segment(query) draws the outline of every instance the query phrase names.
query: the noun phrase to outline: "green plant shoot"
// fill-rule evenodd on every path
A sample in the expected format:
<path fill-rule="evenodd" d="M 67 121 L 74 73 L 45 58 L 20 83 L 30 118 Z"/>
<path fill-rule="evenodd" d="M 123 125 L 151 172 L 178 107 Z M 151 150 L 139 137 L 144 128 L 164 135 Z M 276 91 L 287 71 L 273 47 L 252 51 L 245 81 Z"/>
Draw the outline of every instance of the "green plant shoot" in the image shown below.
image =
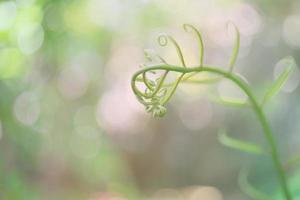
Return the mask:
<path fill-rule="evenodd" d="M 288 186 L 286 174 L 281 160 L 279 156 L 279 151 L 278 146 L 275 140 L 268 121 L 264 113 L 263 107 L 280 89 L 286 81 L 291 71 L 291 67 L 289 65 L 271 87 L 263 98 L 262 104 L 260 103 L 247 82 L 234 73 L 234 68 L 238 55 L 240 44 L 240 34 L 238 28 L 232 23 L 228 23 L 226 27 L 232 26 L 235 32 L 235 39 L 227 70 L 224 70 L 217 66 L 204 64 L 204 49 L 203 40 L 200 31 L 195 27 L 189 24 L 183 24 L 184 31 L 191 31 L 196 34 L 199 48 L 199 66 L 187 67 L 181 47 L 171 35 L 163 35 L 158 38 L 158 43 L 162 46 L 167 46 L 169 42 L 174 46 L 181 64 L 181 66 L 173 65 L 168 64 L 161 56 L 146 54 L 146 57 L 150 60 L 154 60 L 151 56 L 158 57 L 161 62 L 149 66 L 143 65 L 143 68 L 133 74 L 131 83 L 132 89 L 139 102 L 145 106 L 147 112 L 152 114 L 155 117 L 163 117 L 167 111 L 166 105 L 171 99 L 179 85 L 184 83 L 207 84 L 216 83 L 223 79 L 227 79 L 234 83 L 242 91 L 247 95 L 248 99 L 246 103 L 235 101 L 218 100 L 214 101 L 227 105 L 245 106 L 252 108 L 258 119 L 262 127 L 264 137 L 268 145 L 268 150 L 266 151 L 257 145 L 232 138 L 227 135 L 224 131 L 219 134 L 219 141 L 226 146 L 242 151 L 271 157 L 278 176 L 278 182 L 280 186 L 283 200 L 292 200 L 292 196 Z M 254 199 L 272 199 L 256 189 L 247 182 L 247 175 L 243 172 L 240 177 L 239 181 L 242 189 Z M 200 79 L 195 78 L 195 74 L 208 73 L 212 75 L 212 78 Z M 166 81 L 168 76 L 172 73 L 179 74 L 174 81 L 170 83 Z M 149 73 L 155 74 L 159 77 L 153 78 L 148 78 Z"/>

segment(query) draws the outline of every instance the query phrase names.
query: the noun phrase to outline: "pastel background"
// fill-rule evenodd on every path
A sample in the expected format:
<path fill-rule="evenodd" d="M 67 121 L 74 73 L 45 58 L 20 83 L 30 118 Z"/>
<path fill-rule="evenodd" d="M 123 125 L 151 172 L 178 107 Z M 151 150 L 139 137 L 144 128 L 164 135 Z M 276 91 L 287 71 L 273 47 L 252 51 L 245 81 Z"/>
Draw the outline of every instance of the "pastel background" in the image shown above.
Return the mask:
<path fill-rule="evenodd" d="M 293 56 L 296 64 L 300 62 L 300 1 L 293 0 L 144 0 L 12 0 L 0 2 L 0 199 L 11 200 L 144 200 L 220 200 L 227 199 L 234 200 L 247 199 L 237 185 L 239 170 L 245 166 L 251 166 L 251 181 L 266 191 L 272 191 L 276 186 L 271 161 L 229 149 L 219 144 L 217 135 L 219 128 L 224 128 L 233 136 L 264 144 L 260 125 L 250 109 L 226 107 L 211 102 L 207 94 L 211 87 L 205 85 L 181 86 L 168 106 L 168 114 L 162 119 L 152 118 L 136 100 L 130 88 L 130 77 L 145 60 L 142 49 L 153 49 L 173 64 L 178 62 L 174 49 L 160 47 L 157 43 L 157 36 L 162 33 L 172 34 L 182 46 L 188 66 L 197 65 L 197 47 L 195 37 L 182 29 L 182 23 L 189 23 L 199 28 L 203 34 L 205 49 L 204 63 L 227 67 L 234 37 L 226 28 L 226 23 L 231 20 L 239 27 L 241 34 L 241 47 L 235 70 L 248 81 L 257 96 L 262 96 L 284 66 L 284 57 Z M 265 108 L 284 158 L 300 153 L 300 105 L 300 72 L 297 68 L 283 89 Z M 227 82 L 222 82 L 215 86 L 215 95 L 231 97 L 245 98 Z"/>

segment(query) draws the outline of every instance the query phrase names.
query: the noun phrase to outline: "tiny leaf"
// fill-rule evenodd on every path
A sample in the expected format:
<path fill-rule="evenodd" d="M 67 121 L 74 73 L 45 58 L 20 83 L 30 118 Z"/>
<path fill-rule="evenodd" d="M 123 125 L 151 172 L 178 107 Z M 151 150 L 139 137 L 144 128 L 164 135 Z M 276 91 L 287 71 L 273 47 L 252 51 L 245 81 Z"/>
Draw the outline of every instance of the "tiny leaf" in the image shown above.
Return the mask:
<path fill-rule="evenodd" d="M 259 146 L 258 145 L 247 142 L 233 138 L 228 136 L 224 130 L 221 130 L 219 133 L 219 138 L 218 138 L 221 144 L 222 144 L 225 146 L 238 150 L 249 153 L 256 154 L 260 155 L 265 154 L 264 150 Z"/>

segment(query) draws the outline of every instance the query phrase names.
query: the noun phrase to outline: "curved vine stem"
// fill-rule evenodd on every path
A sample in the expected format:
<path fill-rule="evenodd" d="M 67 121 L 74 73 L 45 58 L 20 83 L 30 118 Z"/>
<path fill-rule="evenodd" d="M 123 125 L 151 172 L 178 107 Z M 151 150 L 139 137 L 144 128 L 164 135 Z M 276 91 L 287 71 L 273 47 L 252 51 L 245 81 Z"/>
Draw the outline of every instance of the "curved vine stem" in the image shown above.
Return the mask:
<path fill-rule="evenodd" d="M 282 189 L 283 194 L 286 200 L 292 200 L 292 198 L 288 188 L 286 177 L 283 167 L 280 160 L 278 151 L 276 143 L 272 133 L 268 122 L 266 118 L 263 110 L 258 101 L 251 91 L 251 90 L 247 83 L 238 76 L 227 71 L 222 70 L 215 66 L 208 66 L 204 65 L 196 67 L 189 68 L 176 66 L 166 65 L 155 65 L 157 66 L 148 67 L 138 71 L 133 75 L 131 83 L 132 88 L 135 95 L 140 96 L 141 91 L 136 87 L 136 81 L 140 75 L 148 71 L 163 70 L 169 72 L 177 72 L 183 74 L 179 77 L 183 77 L 186 74 L 197 72 L 198 73 L 203 72 L 207 72 L 218 75 L 222 76 L 230 80 L 234 83 L 247 95 L 249 99 L 249 103 L 251 104 L 254 111 L 261 124 L 263 131 L 264 136 L 269 146 L 271 155 L 275 168 L 277 172 L 278 178 L 279 183 Z M 174 87 L 171 91 L 161 102 L 163 105 L 167 103 L 172 95 L 174 94 L 175 89 L 178 85 L 181 79 L 177 79 L 176 84 L 175 82 Z"/>

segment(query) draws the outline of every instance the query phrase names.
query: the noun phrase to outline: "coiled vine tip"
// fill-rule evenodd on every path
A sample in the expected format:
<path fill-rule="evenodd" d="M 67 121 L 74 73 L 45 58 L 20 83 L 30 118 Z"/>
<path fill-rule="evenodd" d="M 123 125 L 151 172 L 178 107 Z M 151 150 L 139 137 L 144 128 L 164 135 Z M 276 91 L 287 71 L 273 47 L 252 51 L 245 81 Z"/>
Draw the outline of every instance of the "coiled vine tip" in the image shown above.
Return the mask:
<path fill-rule="evenodd" d="M 172 66 L 170 65 L 161 57 L 153 50 L 147 49 L 144 52 L 146 59 L 151 62 L 154 62 L 158 60 L 162 64 L 158 65 L 153 65 L 149 66 L 143 65 L 141 70 L 133 77 L 132 82 L 132 88 L 139 101 L 140 102 L 145 105 L 147 112 L 151 113 L 155 117 L 161 117 L 165 115 L 167 111 L 165 106 L 174 94 L 178 86 L 182 82 L 187 82 L 196 74 L 200 71 L 189 71 L 188 73 L 184 70 L 176 71 L 177 74 L 180 73 L 174 81 L 170 83 L 166 83 L 167 76 L 172 72 L 176 72 L 168 68 Z M 159 45 L 163 47 L 167 46 L 170 42 L 174 46 L 178 57 L 181 63 L 182 69 L 188 69 L 186 65 L 184 57 L 181 49 L 177 41 L 171 36 L 167 34 L 163 34 L 158 36 L 157 40 Z M 194 26 L 190 24 L 183 24 L 183 29 L 187 32 L 191 32 L 195 33 L 198 41 L 199 53 L 199 59 L 200 61 L 199 68 L 204 67 L 203 61 L 204 49 L 203 41 L 202 36 L 199 30 Z M 239 45 L 239 38 L 240 37 L 236 37 L 235 47 L 232 54 L 230 61 L 230 68 L 229 72 L 231 72 L 236 59 Z M 227 28 L 231 23 L 236 30 L 237 36 L 240 36 L 237 27 L 231 22 L 227 24 Z M 144 85 L 144 89 L 138 88 L 136 84 L 138 82 Z M 146 75 L 151 72 L 157 78 L 151 78 Z M 221 76 L 220 78 L 216 79 L 217 81 L 221 80 Z M 197 82 L 201 83 L 201 80 Z M 184 75 L 189 74 L 186 76 Z"/>

